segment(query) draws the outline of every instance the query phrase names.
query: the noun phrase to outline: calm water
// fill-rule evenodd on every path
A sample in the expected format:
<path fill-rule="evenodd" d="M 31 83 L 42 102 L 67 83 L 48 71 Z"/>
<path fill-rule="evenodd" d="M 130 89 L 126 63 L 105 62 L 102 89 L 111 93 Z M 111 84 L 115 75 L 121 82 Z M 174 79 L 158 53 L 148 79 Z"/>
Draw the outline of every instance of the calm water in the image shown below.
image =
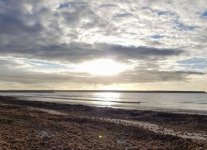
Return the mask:
<path fill-rule="evenodd" d="M 110 107 L 128 109 L 151 110 L 168 111 L 179 112 L 198 113 L 207 114 L 207 93 L 128 93 L 110 92 L 104 93 L 106 92 L 58 92 L 54 93 L 0 93 L 0 95 L 10 95 L 15 96 L 21 99 L 41 101 L 54 102 L 72 104 L 81 104 L 93 106 L 106 107 Z"/>

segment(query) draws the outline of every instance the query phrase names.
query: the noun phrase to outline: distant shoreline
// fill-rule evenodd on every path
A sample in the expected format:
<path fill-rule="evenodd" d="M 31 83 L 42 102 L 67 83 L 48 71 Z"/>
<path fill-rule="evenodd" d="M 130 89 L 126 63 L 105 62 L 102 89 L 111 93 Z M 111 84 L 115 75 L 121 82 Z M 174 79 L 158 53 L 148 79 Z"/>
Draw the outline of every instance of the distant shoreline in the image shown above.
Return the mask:
<path fill-rule="evenodd" d="M 0 92 L 21 92 L 36 93 L 48 93 L 63 92 L 113 92 L 128 93 L 207 93 L 204 91 L 163 91 L 159 90 L 151 91 L 135 91 L 119 90 L 0 90 Z"/>

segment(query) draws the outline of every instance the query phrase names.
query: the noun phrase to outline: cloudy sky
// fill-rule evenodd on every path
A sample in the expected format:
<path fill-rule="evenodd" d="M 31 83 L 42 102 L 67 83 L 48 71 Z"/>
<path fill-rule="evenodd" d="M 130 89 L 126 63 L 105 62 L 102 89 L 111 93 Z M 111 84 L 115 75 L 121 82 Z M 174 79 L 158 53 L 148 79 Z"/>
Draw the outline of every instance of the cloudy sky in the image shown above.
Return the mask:
<path fill-rule="evenodd" d="M 207 0 L 99 0 L 76 0 L 72 1 L 68 0 L 0 0 L 0 89 L 107 89 L 130 90 L 207 90 Z"/>

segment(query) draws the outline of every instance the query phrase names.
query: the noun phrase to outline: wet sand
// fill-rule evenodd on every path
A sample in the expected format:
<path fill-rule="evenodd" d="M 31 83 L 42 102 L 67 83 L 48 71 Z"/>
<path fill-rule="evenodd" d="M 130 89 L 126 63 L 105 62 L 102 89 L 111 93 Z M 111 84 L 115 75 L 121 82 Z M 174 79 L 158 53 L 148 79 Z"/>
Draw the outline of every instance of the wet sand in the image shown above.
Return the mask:
<path fill-rule="evenodd" d="M 39 150 L 52 149 L 57 150 L 61 149 L 70 150 L 74 149 L 87 150 L 93 149 L 96 150 L 102 149 L 121 150 L 145 150 L 149 149 L 186 150 L 195 150 L 199 149 L 203 150 L 207 149 L 207 142 L 206 138 L 207 132 L 207 116 L 201 115 L 180 114 L 146 111 L 126 110 L 107 108 L 101 108 L 78 105 L 71 105 L 50 103 L 29 101 L 17 100 L 12 97 L 0 97 L 0 150 L 6 149 L 11 150 L 16 149 Z"/>

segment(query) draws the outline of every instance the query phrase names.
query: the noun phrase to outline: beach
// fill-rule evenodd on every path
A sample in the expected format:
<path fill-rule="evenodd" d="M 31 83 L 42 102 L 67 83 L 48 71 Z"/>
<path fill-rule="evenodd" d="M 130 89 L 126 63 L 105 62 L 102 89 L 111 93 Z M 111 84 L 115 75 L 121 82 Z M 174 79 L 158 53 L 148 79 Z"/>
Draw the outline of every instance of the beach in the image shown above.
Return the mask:
<path fill-rule="evenodd" d="M 127 110 L 110 108 L 79 105 L 63 104 L 44 102 L 18 100 L 14 97 L 4 96 L 0 96 L 0 149 L 12 150 L 15 149 L 29 150 L 31 149 L 36 150 L 47 149 L 70 150 L 74 149 L 85 150 L 89 149 L 100 150 L 110 149 L 113 150 L 146 150 L 150 149 L 177 150 L 203 150 L 207 149 L 207 116 L 195 114 L 182 114 L 167 112 L 161 112 L 138 110 Z"/>

